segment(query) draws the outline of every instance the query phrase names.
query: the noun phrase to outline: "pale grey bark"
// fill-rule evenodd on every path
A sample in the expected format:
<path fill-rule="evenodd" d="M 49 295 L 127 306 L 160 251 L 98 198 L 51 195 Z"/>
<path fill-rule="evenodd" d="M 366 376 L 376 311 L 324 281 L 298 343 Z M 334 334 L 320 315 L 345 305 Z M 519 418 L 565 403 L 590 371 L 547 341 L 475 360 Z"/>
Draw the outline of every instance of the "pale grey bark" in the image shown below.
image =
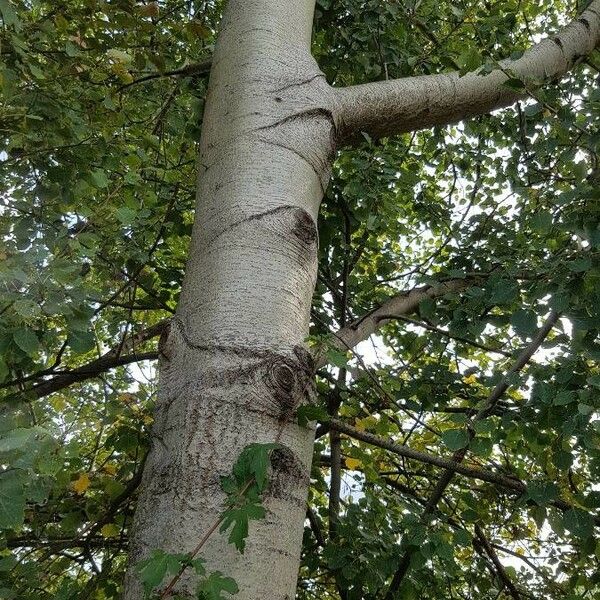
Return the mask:
<path fill-rule="evenodd" d="M 376 138 L 450 123 L 507 106 L 525 94 L 505 85 L 510 76 L 524 82 L 528 90 L 533 90 L 543 83 L 558 79 L 571 69 L 580 59 L 591 53 L 600 41 L 600 0 L 594 0 L 578 19 L 568 25 L 555 36 L 547 38 L 529 50 L 520 59 L 503 61 L 500 68 L 486 75 L 479 75 L 475 72 L 460 76 L 457 72 L 397 79 L 347 87 L 336 91 L 338 125 L 341 138 L 348 141 L 362 131 Z"/>
<path fill-rule="evenodd" d="M 295 424 L 294 408 L 312 396 L 314 364 L 302 344 L 308 333 L 310 306 L 317 274 L 317 214 L 333 161 L 334 141 L 331 92 L 309 51 L 315 0 L 229 0 L 214 56 L 201 139 L 196 217 L 181 301 L 167 336 L 162 339 L 159 390 L 151 450 L 147 462 L 134 524 L 130 561 L 133 565 L 155 548 L 178 553 L 191 551 L 220 515 L 225 504 L 219 478 L 228 474 L 241 452 L 250 443 L 279 441 L 285 448 L 275 455 L 270 487 L 265 496 L 266 519 L 252 522 L 245 554 L 241 554 L 216 531 L 201 552 L 209 570 L 218 570 L 235 579 L 241 589 L 236 600 L 285 600 L 294 598 L 305 515 L 314 432 Z M 142 600 L 142 590 L 132 567 L 126 581 L 125 600 Z M 193 597 L 194 583 L 186 576 L 176 590 L 187 597 Z"/>

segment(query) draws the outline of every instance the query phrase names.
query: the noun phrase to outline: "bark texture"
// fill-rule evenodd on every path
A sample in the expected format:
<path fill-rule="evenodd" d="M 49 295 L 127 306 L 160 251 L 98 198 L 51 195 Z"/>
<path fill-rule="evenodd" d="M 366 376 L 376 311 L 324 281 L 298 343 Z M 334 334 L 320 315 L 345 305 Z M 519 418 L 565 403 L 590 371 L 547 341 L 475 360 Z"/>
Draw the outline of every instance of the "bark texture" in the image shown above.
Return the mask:
<path fill-rule="evenodd" d="M 525 94 L 505 85 L 506 81 L 512 77 L 520 79 L 530 91 L 538 87 L 543 83 L 560 78 L 584 57 L 592 52 L 600 41 L 600 0 L 594 0 L 578 19 L 572 22 L 556 35 L 545 39 L 530 49 L 519 59 L 502 61 L 501 67 L 486 75 L 480 75 L 474 72 L 461 76 L 456 72 L 391 80 L 353 86 L 337 90 L 340 135 L 348 141 L 361 130 L 376 138 L 450 123 L 507 106 Z"/>
<path fill-rule="evenodd" d="M 309 51 L 315 0 L 229 0 L 213 62 L 201 141 L 196 221 L 180 306 L 161 344 L 160 383 L 151 450 L 145 470 L 135 522 L 130 561 L 133 565 L 155 548 L 177 553 L 190 551 L 222 513 L 224 496 L 220 488 L 220 476 L 228 475 L 239 454 L 249 443 L 279 441 L 285 448 L 275 456 L 270 488 L 265 495 L 266 519 L 252 522 L 245 553 L 240 555 L 221 533 L 213 534 L 201 553 L 209 568 L 235 578 L 240 588 L 237 600 L 288 600 L 294 597 L 305 514 L 314 433 L 295 424 L 293 416 L 298 404 L 311 399 L 314 363 L 302 343 L 308 333 L 310 306 L 317 274 L 317 213 L 330 172 L 334 149 L 334 126 L 331 111 L 331 92 Z M 125 600 L 140 600 L 143 596 L 133 568 L 129 568 Z M 185 576 L 176 590 L 185 597 L 195 597 L 192 576 Z"/>

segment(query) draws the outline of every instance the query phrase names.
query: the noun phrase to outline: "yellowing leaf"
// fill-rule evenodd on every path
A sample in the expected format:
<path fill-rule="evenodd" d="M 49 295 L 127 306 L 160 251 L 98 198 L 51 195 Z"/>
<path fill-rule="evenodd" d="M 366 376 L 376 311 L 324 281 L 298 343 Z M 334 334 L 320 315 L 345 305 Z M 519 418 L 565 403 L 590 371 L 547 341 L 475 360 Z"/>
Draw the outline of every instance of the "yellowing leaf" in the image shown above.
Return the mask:
<path fill-rule="evenodd" d="M 82 473 L 77 480 L 72 483 L 72 489 L 78 494 L 83 494 L 88 489 L 90 485 L 90 481 L 89 477 L 87 473 Z"/>
<path fill-rule="evenodd" d="M 115 475 L 116 473 L 117 468 L 115 465 L 111 464 L 106 464 L 105 466 L 104 464 L 103 471 L 106 473 L 110 475 Z"/>
<path fill-rule="evenodd" d="M 377 419 L 372 416 L 368 416 L 362 419 L 355 419 L 354 425 L 357 430 L 362 431 L 368 430 L 372 427 L 377 424 Z"/>
<path fill-rule="evenodd" d="M 148 415 L 144 415 L 143 419 L 142 419 L 144 424 L 146 425 L 150 425 L 153 423 L 153 419 L 152 416 Z"/>
<path fill-rule="evenodd" d="M 358 431 L 365 431 L 365 426 L 363 420 L 357 418 L 355 421 L 354 426 Z"/>
<path fill-rule="evenodd" d="M 477 383 L 477 379 L 475 375 L 474 374 L 463 378 L 463 383 L 471 385 Z"/>
<path fill-rule="evenodd" d="M 53 408 L 58 412 L 60 412 L 64 410 L 66 406 L 66 401 L 64 397 L 60 396 L 57 396 L 50 399 L 50 403 Z"/>
<path fill-rule="evenodd" d="M 358 459 L 348 457 L 346 458 L 345 459 L 345 463 L 348 469 L 355 470 L 362 464 L 360 460 Z"/>
<path fill-rule="evenodd" d="M 151 2 L 149 3 L 138 7 L 138 11 L 140 15 L 150 17 L 159 17 L 159 6 L 157 2 Z"/>
<path fill-rule="evenodd" d="M 107 538 L 111 538 L 116 537 L 120 534 L 120 530 L 118 526 L 114 523 L 110 523 L 103 526 L 100 531 L 102 537 Z"/>

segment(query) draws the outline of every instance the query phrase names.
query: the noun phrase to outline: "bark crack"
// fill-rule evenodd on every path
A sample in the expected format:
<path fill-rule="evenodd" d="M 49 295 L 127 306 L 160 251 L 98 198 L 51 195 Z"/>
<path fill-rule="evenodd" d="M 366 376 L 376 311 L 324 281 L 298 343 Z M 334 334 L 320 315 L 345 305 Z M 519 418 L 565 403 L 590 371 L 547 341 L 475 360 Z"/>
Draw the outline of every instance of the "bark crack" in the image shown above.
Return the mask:
<path fill-rule="evenodd" d="M 299 82 L 290 83 L 280 88 L 273 90 L 273 93 L 280 93 L 286 90 L 290 89 L 294 87 L 298 87 L 309 84 L 316 79 L 322 78 L 325 79 L 324 73 L 319 73 L 307 79 Z"/>
<path fill-rule="evenodd" d="M 272 129 L 287 123 L 298 121 L 303 121 L 308 119 L 321 117 L 327 119 L 331 124 L 334 131 L 336 131 L 336 126 L 333 114 L 331 110 L 324 108 L 310 108 L 287 116 L 273 123 L 259 127 L 256 131 Z"/>

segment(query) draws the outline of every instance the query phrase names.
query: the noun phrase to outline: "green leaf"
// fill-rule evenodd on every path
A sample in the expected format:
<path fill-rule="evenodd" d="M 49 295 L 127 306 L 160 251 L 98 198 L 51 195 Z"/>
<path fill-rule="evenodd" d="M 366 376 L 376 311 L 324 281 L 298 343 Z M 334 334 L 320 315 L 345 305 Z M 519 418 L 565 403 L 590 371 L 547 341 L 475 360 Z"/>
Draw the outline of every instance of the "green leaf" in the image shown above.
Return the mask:
<path fill-rule="evenodd" d="M 18 471 L 8 471 L 0 475 L 0 529 L 14 529 L 19 527 L 23 524 L 26 495 L 25 497 L 22 473 Z"/>
<path fill-rule="evenodd" d="M 518 309 L 511 317 L 511 324 L 519 336 L 524 337 L 528 337 L 537 331 L 537 317 L 536 313 L 530 310 Z"/>
<path fill-rule="evenodd" d="M 198 588 L 198 598 L 201 600 L 227 600 L 227 597 L 223 596 L 222 594 L 234 595 L 238 593 L 239 589 L 237 584 L 233 578 L 223 576 L 222 572 L 216 571 L 210 574 L 210 576 L 201 582 Z"/>
<path fill-rule="evenodd" d="M 135 220 L 137 215 L 137 211 L 125 206 L 123 206 L 118 208 L 115 214 L 121 223 L 125 225 L 131 225 Z"/>
<path fill-rule="evenodd" d="M 450 429 L 443 432 L 441 438 L 443 442 L 449 450 L 455 451 L 463 448 L 467 446 L 469 442 L 469 435 L 467 431 L 463 429 Z"/>
<path fill-rule="evenodd" d="M 150 595 L 154 589 L 160 585 L 167 574 L 174 575 L 178 573 L 186 563 L 187 559 L 186 555 L 175 555 L 166 553 L 162 550 L 154 549 L 148 558 L 139 562 L 136 567 L 136 570 L 145 590 L 146 598 Z"/>
<path fill-rule="evenodd" d="M 457 60 L 458 66 L 459 64 L 461 74 L 465 74 L 466 72 L 473 71 L 482 64 L 482 58 L 480 53 L 478 49 L 474 47 L 469 47 L 462 51 Z"/>
<path fill-rule="evenodd" d="M 328 348 L 326 353 L 327 361 L 338 368 L 342 368 L 346 366 L 349 360 L 349 356 L 348 352 L 343 351 L 336 348 Z"/>
<path fill-rule="evenodd" d="M 534 116 L 542 112 L 543 108 L 543 106 L 542 105 L 538 103 L 534 103 L 525 107 L 523 112 L 528 116 Z"/>
<path fill-rule="evenodd" d="M 271 443 L 262 444 L 254 443 L 244 448 L 233 468 L 233 473 L 239 484 L 244 485 L 253 479 L 257 487 L 260 494 L 265 488 L 267 480 L 268 469 L 270 462 L 269 458 L 272 451 L 280 446 L 279 444 Z"/>
<path fill-rule="evenodd" d="M 30 356 L 36 353 L 39 349 L 40 344 L 36 334 L 30 328 L 22 328 L 17 330 L 13 334 L 13 338 L 18 347 L 24 352 Z"/>
<path fill-rule="evenodd" d="M 580 538 L 585 539 L 593 535 L 594 527 L 594 519 L 590 514 L 580 509 L 576 508 L 565 511 L 563 518 L 564 527 L 573 535 Z"/>
<path fill-rule="evenodd" d="M 532 481 L 527 486 L 527 495 L 537 504 L 542 506 L 547 504 L 554 500 L 558 497 L 559 493 L 557 485 L 551 482 L 537 481 Z"/>
<path fill-rule="evenodd" d="M 0 0 L 0 11 L 3 20 L 6 26 L 12 26 L 18 31 L 21 27 L 21 22 L 18 17 L 14 9 L 10 0 Z"/>
<path fill-rule="evenodd" d="M 422 300 L 419 304 L 419 314 L 424 318 L 430 321 L 435 320 L 435 313 L 436 305 L 435 301 L 431 298 L 427 297 Z"/>
<path fill-rule="evenodd" d="M 569 404 L 577 400 L 576 394 L 572 391 L 567 390 L 563 390 L 557 393 L 553 401 L 554 406 L 561 406 Z"/>
<path fill-rule="evenodd" d="M 73 351 L 79 354 L 83 354 L 95 348 L 96 345 L 95 340 L 95 336 L 93 332 L 89 330 L 87 331 L 73 330 L 69 332 L 68 339 L 68 345 Z"/>
<path fill-rule="evenodd" d="M 105 172 L 101 170 L 96 170 L 91 172 L 91 179 L 93 184 L 96 188 L 101 189 L 108 187 L 109 183 L 109 180 Z"/>
<path fill-rule="evenodd" d="M 330 417 L 326 410 L 323 407 L 310 404 L 300 406 L 297 410 L 297 421 L 300 426 L 305 427 L 311 422 L 314 421 L 327 422 Z"/>
<path fill-rule="evenodd" d="M 239 552 L 243 553 L 245 549 L 245 541 L 248 536 L 249 530 L 249 520 L 253 519 L 258 520 L 264 518 L 266 511 L 262 506 L 255 504 L 246 504 L 238 508 L 229 509 L 224 512 L 223 519 L 220 529 L 221 533 L 225 531 L 232 525 L 233 525 L 228 538 L 229 543 L 233 544 Z"/>

